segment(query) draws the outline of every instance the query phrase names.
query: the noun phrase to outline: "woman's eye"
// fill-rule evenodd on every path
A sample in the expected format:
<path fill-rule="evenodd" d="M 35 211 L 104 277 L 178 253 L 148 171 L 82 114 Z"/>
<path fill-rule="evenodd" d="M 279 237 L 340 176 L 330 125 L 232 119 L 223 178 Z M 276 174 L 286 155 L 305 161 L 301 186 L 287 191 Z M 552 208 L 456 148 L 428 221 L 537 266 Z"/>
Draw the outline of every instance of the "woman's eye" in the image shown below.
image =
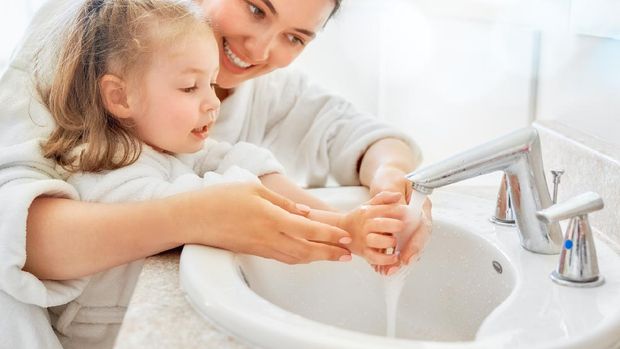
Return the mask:
<path fill-rule="evenodd" d="M 210 86 L 213 90 L 214 89 L 217 87 L 217 84 L 215 83 L 211 83 Z"/>
<path fill-rule="evenodd" d="M 191 93 L 197 90 L 198 87 L 195 85 L 191 87 L 182 88 L 181 90 L 186 93 Z"/>
<path fill-rule="evenodd" d="M 305 45 L 305 41 L 299 37 L 295 35 L 289 34 L 287 34 L 287 37 L 290 43 L 294 45 L 299 45 L 303 46 Z"/>
<path fill-rule="evenodd" d="M 255 5 L 251 3 L 248 3 L 250 13 L 255 17 L 261 19 L 265 17 L 265 12 Z"/>

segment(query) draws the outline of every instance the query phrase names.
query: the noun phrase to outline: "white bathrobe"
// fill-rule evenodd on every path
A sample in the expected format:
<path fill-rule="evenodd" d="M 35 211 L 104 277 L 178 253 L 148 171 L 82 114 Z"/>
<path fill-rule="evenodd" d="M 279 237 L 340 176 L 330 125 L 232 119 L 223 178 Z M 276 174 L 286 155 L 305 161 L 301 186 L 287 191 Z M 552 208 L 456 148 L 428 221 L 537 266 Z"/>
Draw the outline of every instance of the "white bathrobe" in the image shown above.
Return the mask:
<path fill-rule="evenodd" d="M 33 275 L 22 270 L 25 260 L 26 223 L 29 206 L 36 197 L 43 195 L 80 199 L 80 195 L 73 186 L 65 181 L 53 163 L 41 156 L 39 144 L 53 130 L 53 123 L 47 110 L 38 102 L 32 82 L 32 61 L 34 52 L 44 45 L 43 55 L 55 49 L 59 34 L 55 29 L 62 27 L 81 0 L 49 0 L 36 15 L 26 36 L 0 80 L 0 293 L 0 301 L 17 302 L 11 305 L 0 304 L 0 308 L 29 310 L 24 315 L 0 321 L 0 338 L 9 338 L 8 346 L 12 348 L 57 348 L 61 345 L 48 329 L 39 328 L 41 324 L 49 324 L 47 307 L 62 306 L 76 299 L 84 291 L 88 280 L 84 279 L 64 281 L 39 280 Z M 215 139 L 233 144 L 240 140 L 266 147 L 272 151 L 290 174 L 311 186 L 321 186 L 331 175 L 342 185 L 358 185 L 357 163 L 361 155 L 373 142 L 386 137 L 398 138 L 408 142 L 417 153 L 418 148 L 406 135 L 368 116 L 358 112 L 348 102 L 323 90 L 296 73 L 288 71 L 278 71 L 245 83 L 223 102 L 219 118 L 211 135 Z M 63 323 L 53 319 L 57 328 L 63 329 Z M 32 337 L 15 334 L 31 332 Z M 49 71 L 43 70 L 43 76 L 49 77 Z M 35 336 L 47 336 L 44 340 Z"/>

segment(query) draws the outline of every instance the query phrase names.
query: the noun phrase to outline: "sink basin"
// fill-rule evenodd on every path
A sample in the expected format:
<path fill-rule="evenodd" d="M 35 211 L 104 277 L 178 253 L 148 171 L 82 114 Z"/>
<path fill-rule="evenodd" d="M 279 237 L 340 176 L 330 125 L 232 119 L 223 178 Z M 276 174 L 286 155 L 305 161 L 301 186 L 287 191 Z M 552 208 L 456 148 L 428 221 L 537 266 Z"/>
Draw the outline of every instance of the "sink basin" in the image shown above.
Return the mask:
<path fill-rule="evenodd" d="M 433 236 L 420 260 L 414 263 L 405 283 L 398 305 L 395 339 L 386 337 L 385 279 L 375 274 L 364 260 L 356 257 L 350 262 L 320 262 L 293 266 L 254 256 L 242 255 L 204 246 L 187 245 L 182 252 L 180 269 L 181 285 L 194 308 L 222 329 L 247 342 L 266 348 L 480 348 L 533 348 L 601 348 L 618 346 L 620 338 L 620 257 L 601 241 L 596 240 L 600 269 L 607 282 L 599 288 L 583 289 L 558 286 L 547 277 L 557 265 L 558 256 L 540 255 L 526 251 L 519 244 L 516 228 L 496 226 L 487 221 L 495 202 L 438 189 L 433 195 Z M 315 189 L 315 194 L 338 208 L 347 209 L 367 200 L 368 194 L 364 188 Z"/>

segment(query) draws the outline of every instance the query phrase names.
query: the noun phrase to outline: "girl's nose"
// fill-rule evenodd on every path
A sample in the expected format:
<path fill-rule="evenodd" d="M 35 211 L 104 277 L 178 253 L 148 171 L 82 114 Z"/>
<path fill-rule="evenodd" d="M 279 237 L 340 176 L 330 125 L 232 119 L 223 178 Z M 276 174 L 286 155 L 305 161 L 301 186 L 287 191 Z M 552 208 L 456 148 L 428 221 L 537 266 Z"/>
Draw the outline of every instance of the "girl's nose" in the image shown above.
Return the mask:
<path fill-rule="evenodd" d="M 207 113 L 210 115 L 216 115 L 219 110 L 220 106 L 220 101 L 216 94 L 214 90 L 211 90 L 210 92 L 205 98 L 201 104 L 200 109 L 201 113 Z"/>

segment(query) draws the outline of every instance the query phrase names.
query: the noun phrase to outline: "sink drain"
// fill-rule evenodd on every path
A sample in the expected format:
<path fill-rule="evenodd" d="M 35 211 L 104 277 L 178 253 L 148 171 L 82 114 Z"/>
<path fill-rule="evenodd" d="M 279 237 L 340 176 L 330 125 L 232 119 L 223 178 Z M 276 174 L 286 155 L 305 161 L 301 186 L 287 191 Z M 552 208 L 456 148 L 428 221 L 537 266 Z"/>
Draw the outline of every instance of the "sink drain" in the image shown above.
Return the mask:
<path fill-rule="evenodd" d="M 492 265 L 495 270 L 498 274 L 502 274 L 503 270 L 503 268 L 501 264 L 497 261 L 492 261 Z"/>

